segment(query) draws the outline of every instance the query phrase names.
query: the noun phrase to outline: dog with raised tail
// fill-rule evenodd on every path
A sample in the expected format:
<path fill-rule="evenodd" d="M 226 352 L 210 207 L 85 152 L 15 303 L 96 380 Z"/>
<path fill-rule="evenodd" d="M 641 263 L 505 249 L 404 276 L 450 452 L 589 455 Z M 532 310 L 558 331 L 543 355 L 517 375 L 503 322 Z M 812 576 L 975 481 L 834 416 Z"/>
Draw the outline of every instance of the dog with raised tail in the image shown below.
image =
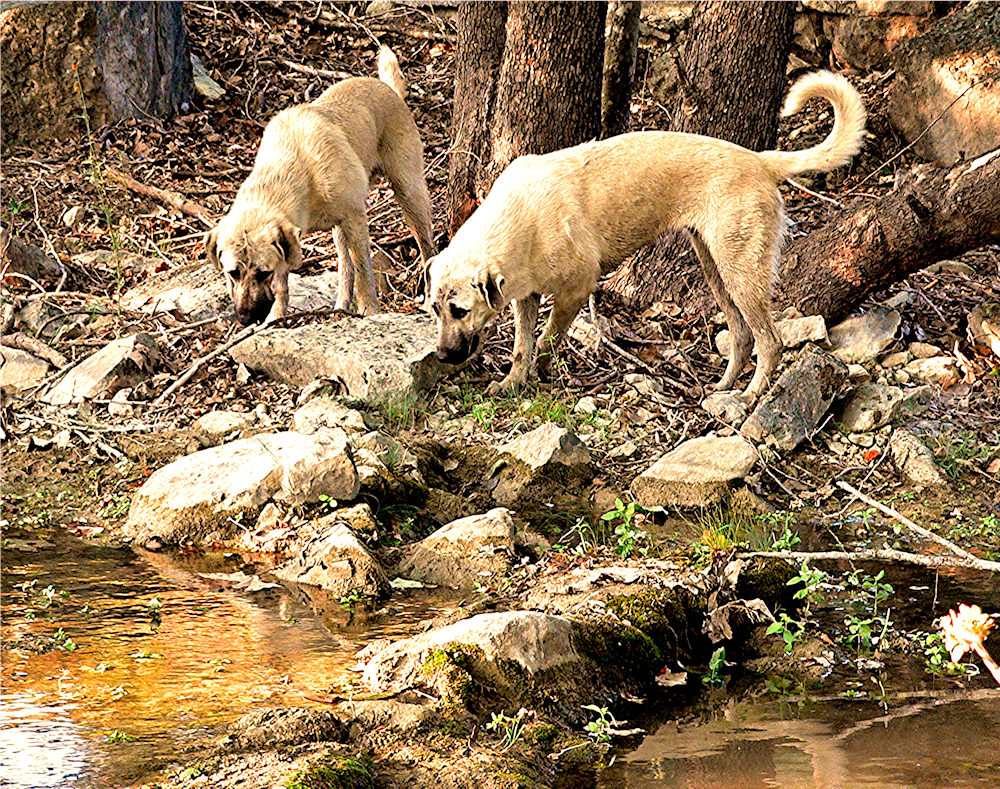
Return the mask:
<path fill-rule="evenodd" d="M 743 397 L 752 403 L 766 390 L 779 362 L 782 348 L 771 317 L 771 284 L 785 224 L 783 204 L 776 185 L 788 177 L 807 172 L 827 172 L 846 163 L 860 150 L 865 132 L 866 113 L 860 95 L 844 77 L 824 70 L 804 76 L 790 89 L 782 113 L 797 113 L 810 98 L 821 97 L 833 104 L 836 122 L 826 140 L 806 150 L 754 152 L 728 142 L 694 134 L 652 131 L 631 133 L 546 154 L 519 157 L 501 174 L 483 203 L 457 232 L 448 247 L 426 264 L 423 287 L 425 301 L 438 319 L 437 355 L 441 361 L 459 364 L 477 353 L 485 330 L 508 303 L 514 302 L 515 338 L 510 372 L 492 391 L 507 390 L 524 385 L 530 371 L 540 296 L 552 295 L 552 308 L 534 364 L 540 377 L 547 377 L 553 355 L 601 276 L 615 269 L 625 258 L 671 229 L 687 228 L 709 284 L 728 321 L 733 348 L 718 390 L 732 390 L 757 343 L 758 365 Z"/>
<path fill-rule="evenodd" d="M 266 126 L 251 174 L 239 189 L 229 212 L 205 238 L 206 257 L 225 275 L 237 319 L 244 325 L 271 321 L 288 313 L 288 275 L 302 264 L 301 234 L 335 228 L 334 238 L 339 260 L 338 308 L 348 310 L 354 299 L 363 315 L 378 313 L 378 300 L 370 253 L 366 205 L 372 174 L 381 173 L 388 179 L 425 262 L 434 254 L 431 204 L 423 172 L 423 146 L 416 124 L 404 101 L 406 86 L 397 58 L 388 47 L 382 46 L 378 64 L 379 78 L 350 78 L 337 83 L 312 102 L 280 111 Z"/>

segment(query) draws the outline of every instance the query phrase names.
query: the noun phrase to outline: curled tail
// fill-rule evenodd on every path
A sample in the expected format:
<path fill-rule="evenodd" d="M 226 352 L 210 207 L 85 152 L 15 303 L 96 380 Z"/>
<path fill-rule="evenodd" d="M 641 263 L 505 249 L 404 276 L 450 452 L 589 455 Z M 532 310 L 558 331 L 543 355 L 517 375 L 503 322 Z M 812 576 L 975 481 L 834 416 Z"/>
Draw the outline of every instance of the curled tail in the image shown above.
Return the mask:
<path fill-rule="evenodd" d="M 378 60 L 378 72 L 380 80 L 393 89 L 404 101 L 407 94 L 407 84 L 401 70 L 397 57 L 387 45 L 381 45 Z"/>
<path fill-rule="evenodd" d="M 861 148 L 865 132 L 866 113 L 862 99 L 857 91 L 845 77 L 828 71 L 819 71 L 804 76 L 793 85 L 789 92 L 782 110 L 782 116 L 786 117 L 799 111 L 809 99 L 817 97 L 828 99 L 834 107 L 835 119 L 833 130 L 819 145 L 799 151 L 769 151 L 759 154 L 774 174 L 776 182 L 803 172 L 827 172 L 848 162 Z"/>

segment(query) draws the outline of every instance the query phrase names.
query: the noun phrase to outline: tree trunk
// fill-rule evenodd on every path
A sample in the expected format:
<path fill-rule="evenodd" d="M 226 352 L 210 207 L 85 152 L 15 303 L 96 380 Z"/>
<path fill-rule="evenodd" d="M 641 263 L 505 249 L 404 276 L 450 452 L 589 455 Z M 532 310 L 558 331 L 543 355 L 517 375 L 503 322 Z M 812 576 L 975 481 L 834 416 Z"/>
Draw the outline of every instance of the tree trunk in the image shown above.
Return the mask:
<path fill-rule="evenodd" d="M 486 196 L 492 183 L 480 165 L 490 159 L 490 131 L 506 34 L 507 6 L 506 2 L 464 2 L 459 5 L 457 21 L 457 50 L 459 55 L 456 59 L 452 127 L 453 142 L 449 167 L 449 183 L 447 213 L 449 220 L 449 232 L 453 235 Z"/>
<path fill-rule="evenodd" d="M 778 118 L 785 87 L 785 67 L 791 43 L 796 3 L 785 2 L 697 2 L 691 17 L 680 85 L 670 130 L 701 134 L 724 139 L 755 151 L 775 148 Z M 704 315 L 717 309 L 697 261 L 686 239 L 672 234 L 634 256 L 615 273 L 607 285 L 640 310 L 659 300 L 671 300 L 684 306 L 689 315 Z"/>
<path fill-rule="evenodd" d="M 822 228 L 791 243 L 781 259 L 777 304 L 793 304 L 805 314 L 820 314 L 830 323 L 840 320 L 868 294 L 885 287 L 930 264 L 979 247 L 1000 242 L 1000 149 L 973 161 L 948 170 L 923 165 L 906 174 L 895 191 L 873 203 L 845 211 Z"/>
<path fill-rule="evenodd" d="M 630 107 L 636 64 L 641 5 L 637 0 L 616 0 L 608 4 L 607 25 L 608 30 L 604 53 L 601 118 L 601 140 L 627 131 L 630 114 Z"/>
<path fill-rule="evenodd" d="M 174 0 L 167 2 L 117 2 L 102 0 L 95 4 L 97 27 L 95 39 L 95 55 L 102 74 L 105 92 L 113 120 L 145 116 L 165 118 L 186 110 L 193 94 L 192 71 L 181 2 Z"/>
<path fill-rule="evenodd" d="M 450 166 L 449 224 L 453 233 L 483 199 L 499 174 L 515 157 L 529 153 L 545 153 L 596 138 L 600 131 L 600 91 L 606 2 L 511 2 L 502 13 L 491 3 L 463 3 L 460 9 L 459 46 L 453 124 L 456 133 L 453 157 Z M 497 30 L 503 12 L 503 37 Z M 467 49 L 471 62 L 465 64 Z"/>

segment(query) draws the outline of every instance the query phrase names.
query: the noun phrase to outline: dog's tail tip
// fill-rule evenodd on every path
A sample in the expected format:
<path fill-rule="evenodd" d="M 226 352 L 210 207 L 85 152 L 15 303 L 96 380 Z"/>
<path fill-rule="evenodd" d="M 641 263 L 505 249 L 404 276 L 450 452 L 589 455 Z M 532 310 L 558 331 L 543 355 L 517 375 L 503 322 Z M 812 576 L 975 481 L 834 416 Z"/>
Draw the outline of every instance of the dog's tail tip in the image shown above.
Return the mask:
<path fill-rule="evenodd" d="M 403 75 L 398 59 L 389 46 L 382 44 L 379 51 L 378 64 L 378 70 L 379 78 L 401 97 L 405 101 L 407 93 L 407 84 Z"/>

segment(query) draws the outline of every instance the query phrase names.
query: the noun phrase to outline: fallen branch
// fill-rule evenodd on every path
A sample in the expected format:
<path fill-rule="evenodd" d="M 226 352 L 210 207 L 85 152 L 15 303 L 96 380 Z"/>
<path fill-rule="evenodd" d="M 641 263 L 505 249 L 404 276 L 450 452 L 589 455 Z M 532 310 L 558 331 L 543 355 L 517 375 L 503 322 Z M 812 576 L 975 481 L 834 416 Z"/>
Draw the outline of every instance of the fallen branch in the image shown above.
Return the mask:
<path fill-rule="evenodd" d="M 937 554 L 933 555 L 915 554 L 888 548 L 881 549 L 861 549 L 853 551 L 819 551 L 815 552 L 797 551 L 780 551 L 768 552 L 764 551 L 740 552 L 736 553 L 736 558 L 745 558 L 763 556 L 801 561 L 816 561 L 825 560 L 858 562 L 859 561 L 884 561 L 913 564 L 932 568 L 950 567 L 974 569 L 1000 574 L 1000 563 L 972 557 L 954 556 Z"/>
<path fill-rule="evenodd" d="M 28 352 L 48 362 L 56 368 L 61 368 L 68 364 L 68 360 L 61 354 L 40 340 L 20 332 L 5 335 L 1 338 L 4 346 L 15 348 Z"/>
<path fill-rule="evenodd" d="M 958 556 L 977 560 L 977 557 L 937 534 L 918 525 L 895 510 L 865 495 L 844 481 L 836 481 L 837 486 L 853 495 L 865 503 L 874 507 L 920 535 L 941 545 Z"/>
<path fill-rule="evenodd" d="M 297 63 L 284 59 L 279 59 L 279 62 L 294 71 L 316 77 L 338 80 L 338 81 L 355 76 L 347 72 L 321 69 Z"/>
<path fill-rule="evenodd" d="M 208 227 L 214 227 L 214 222 L 211 218 L 211 212 L 206 208 L 173 191 L 165 190 L 144 184 L 125 174 L 109 166 L 106 173 L 113 179 L 121 183 L 133 191 L 161 202 L 181 212 L 199 219 Z"/>

